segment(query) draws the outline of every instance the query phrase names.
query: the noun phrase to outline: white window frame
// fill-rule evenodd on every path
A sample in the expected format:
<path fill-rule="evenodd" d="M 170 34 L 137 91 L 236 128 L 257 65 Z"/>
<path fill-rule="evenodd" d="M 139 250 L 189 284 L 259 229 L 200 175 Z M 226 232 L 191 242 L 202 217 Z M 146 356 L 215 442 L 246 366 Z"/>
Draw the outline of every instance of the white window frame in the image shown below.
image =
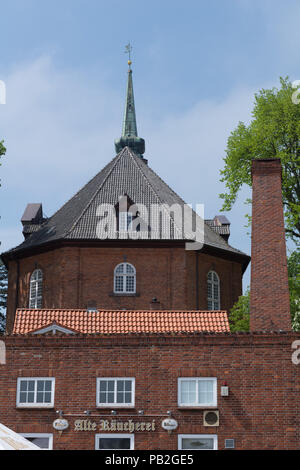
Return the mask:
<path fill-rule="evenodd" d="M 104 449 L 99 449 L 99 440 L 102 438 L 123 438 L 130 439 L 130 450 L 134 450 L 135 441 L 134 436 L 134 434 L 96 434 L 95 439 L 95 450 L 100 451 L 108 451 L 108 449 Z M 118 449 L 109 449 L 110 450 L 120 450 Z"/>
<path fill-rule="evenodd" d="M 20 435 L 26 439 L 31 438 L 48 438 L 49 440 L 49 445 L 47 449 L 42 449 L 41 447 L 41 450 L 53 450 L 53 434 L 46 434 L 28 433 L 21 433 Z"/>
<path fill-rule="evenodd" d="M 214 443 L 214 447 L 213 449 L 214 451 L 218 450 L 218 437 L 217 435 L 207 434 L 209 435 L 193 434 L 181 434 L 179 435 L 178 436 L 178 450 L 189 450 L 187 449 L 182 449 L 182 439 L 194 439 L 192 438 L 201 439 L 213 439 Z M 210 450 L 208 449 L 201 449 L 203 450 Z M 200 452 L 202 450 L 200 449 L 199 449 Z M 191 450 L 195 450 L 197 449 L 193 449 Z"/>
<path fill-rule="evenodd" d="M 97 378 L 97 382 L 96 391 L 97 389 L 96 404 L 97 408 L 107 408 L 111 409 L 118 408 L 134 408 L 135 406 L 135 378 L 129 377 L 99 377 Z M 132 398 L 131 403 L 116 403 L 117 395 L 117 382 L 122 380 L 131 381 L 132 385 L 131 398 Z M 114 403 L 100 403 L 100 382 L 103 381 L 113 381 L 115 382 L 114 399 Z"/>
<path fill-rule="evenodd" d="M 17 397 L 16 404 L 17 408 L 53 408 L 54 406 L 55 394 L 55 378 L 51 377 L 18 377 L 17 382 Z M 20 389 L 21 381 L 35 381 L 36 384 L 38 380 L 39 381 L 51 381 L 52 383 L 51 396 L 51 403 L 36 403 L 36 400 L 37 388 L 35 383 L 35 388 L 34 392 L 35 396 L 35 401 L 32 403 L 26 403 L 20 402 L 20 394 L 21 390 Z"/>
<path fill-rule="evenodd" d="M 42 308 L 43 296 L 43 271 L 40 269 L 35 269 L 32 273 L 30 278 L 29 301 L 29 309 L 35 309 Z M 40 287 L 41 289 L 41 293 L 39 296 L 38 293 Z M 36 276 L 37 278 L 34 277 Z"/>
<path fill-rule="evenodd" d="M 114 294 L 121 295 L 123 294 L 132 295 L 136 294 L 136 270 L 135 266 L 130 263 L 124 262 L 119 264 L 115 267 L 114 274 Z M 126 284 L 127 286 L 127 284 L 126 280 L 128 276 L 134 277 L 134 290 L 132 291 L 127 291 Z M 121 291 L 116 289 L 116 278 L 118 277 L 123 277 L 123 290 Z M 129 275 L 126 271 L 127 266 L 133 267 L 134 273 L 130 274 Z M 121 274 L 117 272 L 118 268 L 123 265 L 124 267 L 125 273 Z"/>
<path fill-rule="evenodd" d="M 207 275 L 207 305 L 208 307 L 208 302 L 212 302 L 212 307 L 211 311 L 219 311 L 221 308 L 221 293 L 220 278 L 218 274 L 214 271 L 209 271 L 209 273 Z M 214 291 L 216 283 L 212 280 L 211 282 L 209 279 L 209 274 L 216 275 L 218 282 L 218 299 L 217 301 L 214 298 Z M 212 290 L 212 295 L 210 298 L 208 295 L 208 286 L 210 283 Z M 215 308 L 215 306 L 216 302 L 217 302 L 217 308 Z"/>
<path fill-rule="evenodd" d="M 215 377 L 180 377 L 178 380 L 178 407 L 183 408 L 216 408 L 217 406 L 217 378 Z M 214 382 L 214 386 L 213 393 L 214 394 L 212 403 L 206 403 L 200 404 L 199 402 L 191 403 L 182 403 L 181 400 L 181 383 L 184 381 L 196 381 L 196 397 L 198 400 L 198 383 L 201 381 L 212 381 Z"/>

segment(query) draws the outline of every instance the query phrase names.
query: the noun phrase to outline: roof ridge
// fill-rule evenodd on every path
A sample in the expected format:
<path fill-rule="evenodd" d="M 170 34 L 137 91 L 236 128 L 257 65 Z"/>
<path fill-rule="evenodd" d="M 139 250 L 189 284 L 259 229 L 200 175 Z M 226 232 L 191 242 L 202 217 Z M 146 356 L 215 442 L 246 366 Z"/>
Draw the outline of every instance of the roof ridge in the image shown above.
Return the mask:
<path fill-rule="evenodd" d="M 125 149 L 121 149 L 123 150 L 115 157 L 115 161 L 110 170 L 107 174 L 103 181 L 95 192 L 93 196 L 77 218 L 71 227 L 67 232 L 65 232 L 64 236 L 68 236 L 74 229 L 79 222 L 81 218 L 88 209 L 92 203 L 95 199 L 99 192 L 100 191 L 110 175 L 120 159 Z"/>
<path fill-rule="evenodd" d="M 168 215 L 179 232 L 181 231 L 181 230 L 176 223 L 171 213 L 169 212 L 165 209 L 166 203 L 162 201 L 162 200 L 159 196 L 155 190 L 153 186 L 146 176 L 142 168 L 138 164 L 134 157 L 135 155 L 138 159 L 139 158 L 129 147 L 128 149 L 135 164 L 138 168 L 142 174 L 145 180 L 154 193 L 158 200 L 163 206 L 163 209 L 167 215 Z M 158 177 L 160 181 L 168 187 L 174 194 L 176 196 L 185 204 L 185 201 L 179 196 L 161 179 L 158 174 L 156 174 L 148 165 L 147 168 L 151 171 L 154 176 Z"/>
<path fill-rule="evenodd" d="M 156 173 L 150 166 L 146 167 L 151 171 L 151 173 L 163 183 L 176 197 L 180 199 L 183 204 L 187 204 L 185 200 L 177 193 L 160 177 L 158 173 Z M 204 217 L 203 219 L 204 223 L 212 233 L 216 235 L 223 242 L 229 247 L 242 253 L 240 250 L 238 250 L 227 243 L 221 236 L 221 235 L 216 232 L 206 223 L 206 219 Z M 143 173 L 143 174 L 151 187 L 155 193 L 156 195 L 156 193 L 153 187 L 146 177 Z M 197 213 L 193 208 L 191 208 L 194 213 L 195 211 L 196 215 L 200 217 Z M 176 226 L 177 226 L 171 215 L 170 216 Z M 211 244 L 214 246 L 218 247 L 218 245 Z M 142 169 L 140 170 L 143 172 Z"/>
<path fill-rule="evenodd" d="M 127 150 L 135 165 L 141 173 L 144 179 L 150 187 L 154 193 L 159 202 L 161 202 L 161 200 L 153 187 L 146 177 L 146 176 L 142 169 L 137 163 L 137 162 L 134 157 L 141 158 L 133 152 L 128 146 L 127 149 Z"/>
<path fill-rule="evenodd" d="M 38 230 L 30 234 L 26 240 L 27 240 L 34 234 L 35 234 L 48 225 L 60 212 L 64 210 L 65 206 L 74 198 L 75 198 L 83 191 L 98 177 L 99 173 L 105 172 L 105 171 L 111 164 L 113 160 L 110 160 L 104 167 L 104 168 L 93 177 L 82 187 L 74 194 L 68 198 L 64 204 L 48 218 L 41 224 Z M 62 236 L 66 236 L 69 232 L 70 231 L 67 231 L 63 232 Z M 14 249 L 14 248 L 10 250 L 8 251 L 13 251 Z"/>
<path fill-rule="evenodd" d="M 50 218 L 49 217 L 45 223 L 45 224 L 53 219 L 59 212 L 63 210 L 66 205 L 82 191 L 93 181 L 96 179 L 100 172 L 104 172 L 107 168 L 112 162 L 113 161 L 109 161 L 101 171 L 99 172 L 93 177 L 82 187 L 65 202 Z"/>
<path fill-rule="evenodd" d="M 136 310 L 128 309 L 130 310 L 114 309 L 110 309 L 98 308 L 94 311 L 90 312 L 86 309 L 60 308 L 52 308 L 47 309 L 47 308 L 42 309 L 24 308 L 18 308 L 17 311 L 20 312 L 33 312 L 37 313 L 50 312 L 57 312 L 55 311 L 64 312 L 83 312 L 89 314 L 104 312 L 113 313 L 117 312 L 122 314 L 135 313 L 209 313 L 207 314 L 216 313 L 227 313 L 227 310 L 202 310 L 188 309 L 166 310 L 152 310 L 140 309 Z"/>

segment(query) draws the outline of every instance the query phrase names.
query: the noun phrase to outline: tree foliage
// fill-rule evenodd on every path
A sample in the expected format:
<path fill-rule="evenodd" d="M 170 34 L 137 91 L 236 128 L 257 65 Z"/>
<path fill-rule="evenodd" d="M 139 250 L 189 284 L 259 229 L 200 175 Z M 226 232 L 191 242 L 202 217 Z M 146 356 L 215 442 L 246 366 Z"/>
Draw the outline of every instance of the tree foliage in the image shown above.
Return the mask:
<path fill-rule="evenodd" d="M 245 331 L 245 332 L 249 331 L 250 327 L 250 293 L 249 287 L 244 295 L 240 296 L 238 300 L 233 307 L 229 315 L 229 319 L 230 327 L 231 332 L 240 332 Z"/>
<path fill-rule="evenodd" d="M 288 258 L 288 273 L 290 297 L 290 305 L 292 325 L 294 331 L 300 331 L 300 250 L 298 249 L 292 252 Z M 233 307 L 229 315 L 229 319 L 230 327 L 232 332 L 243 331 L 249 331 L 250 327 L 250 290 L 248 288 L 245 294 L 239 298 Z"/>
<path fill-rule="evenodd" d="M 290 302 L 292 321 L 293 329 L 296 331 L 300 331 L 300 249 L 299 249 L 290 254 L 288 261 L 289 286 L 290 294 Z"/>
<path fill-rule="evenodd" d="M 260 90 L 255 96 L 254 107 L 252 114 L 253 119 L 248 126 L 241 121 L 228 139 L 224 168 L 221 172 L 221 181 L 225 183 L 227 192 L 219 196 L 224 200 L 222 210 L 230 210 L 237 199 L 239 191 L 244 184 L 251 186 L 251 169 L 252 159 L 281 158 L 283 173 L 282 192 L 283 196 L 286 232 L 298 245 L 300 241 L 300 104 L 295 104 L 292 99 L 295 90 L 288 78 L 280 78 L 281 88 L 265 89 Z"/>

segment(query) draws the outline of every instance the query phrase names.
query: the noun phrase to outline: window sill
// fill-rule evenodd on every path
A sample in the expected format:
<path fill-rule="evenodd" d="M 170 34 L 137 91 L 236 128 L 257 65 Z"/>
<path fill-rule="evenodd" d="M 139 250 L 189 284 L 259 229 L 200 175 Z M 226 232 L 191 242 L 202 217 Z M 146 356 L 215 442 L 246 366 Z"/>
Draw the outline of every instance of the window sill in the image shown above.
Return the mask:
<path fill-rule="evenodd" d="M 45 410 L 54 409 L 54 405 L 44 406 L 39 405 L 35 406 L 21 405 L 17 405 L 16 408 L 18 410 L 22 409 L 27 410 Z"/>
<path fill-rule="evenodd" d="M 217 410 L 220 408 L 217 406 L 198 406 L 193 406 L 185 405 L 187 406 L 181 405 L 176 409 L 181 410 L 197 410 L 201 411 L 206 410 Z"/>
<path fill-rule="evenodd" d="M 123 410 L 130 409 L 135 409 L 135 405 L 121 405 L 111 404 L 110 406 L 104 405 L 97 405 L 96 407 L 97 409 L 108 410 L 113 410 L 117 409 L 120 410 L 125 409 Z"/>
<path fill-rule="evenodd" d="M 140 293 L 131 293 L 133 294 L 127 293 L 110 293 L 109 296 L 112 297 L 140 297 Z"/>

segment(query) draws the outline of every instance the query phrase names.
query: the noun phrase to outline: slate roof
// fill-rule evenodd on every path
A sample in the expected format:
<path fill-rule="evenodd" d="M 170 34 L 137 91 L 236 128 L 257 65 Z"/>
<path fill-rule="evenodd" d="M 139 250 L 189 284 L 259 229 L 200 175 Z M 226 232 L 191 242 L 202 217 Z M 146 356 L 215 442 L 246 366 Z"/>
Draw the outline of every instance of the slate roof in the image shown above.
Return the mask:
<path fill-rule="evenodd" d="M 165 204 L 169 206 L 176 204 L 183 205 L 184 201 L 148 166 L 147 161 L 133 152 L 129 147 L 125 147 L 115 158 L 60 209 L 42 225 L 40 229 L 31 234 L 21 245 L 4 254 L 4 256 L 16 253 L 21 250 L 26 250 L 60 240 L 99 240 L 97 229 L 99 225 L 99 218 L 96 213 L 98 205 L 107 203 L 117 205 L 119 197 L 126 194 L 135 204 L 143 204 L 148 208 L 153 204 Z M 229 245 L 222 237 L 206 224 L 204 224 L 205 238 L 205 245 L 217 248 L 249 258 L 245 254 Z M 183 238 L 170 213 L 164 211 L 164 220 L 171 225 L 170 235 L 163 239 L 179 240 Z M 149 232 L 143 234 L 142 238 L 154 240 L 153 233 L 150 237 Z M 108 238 L 115 238 L 116 232 L 110 233 Z"/>
<path fill-rule="evenodd" d="M 205 222 L 214 232 L 219 234 L 222 235 L 230 235 L 230 224 L 222 225 L 223 226 L 215 225 L 215 224 L 214 220 L 205 220 Z"/>
<path fill-rule="evenodd" d="M 86 310 L 41 310 L 19 309 L 16 313 L 13 334 L 24 335 L 24 334 L 35 333 L 39 330 L 51 325 L 56 324 L 76 332 L 86 334 L 118 334 L 141 333 L 184 333 L 207 332 L 219 333 L 230 332 L 229 322 L 225 311 L 94 311 L 90 312 Z"/>

